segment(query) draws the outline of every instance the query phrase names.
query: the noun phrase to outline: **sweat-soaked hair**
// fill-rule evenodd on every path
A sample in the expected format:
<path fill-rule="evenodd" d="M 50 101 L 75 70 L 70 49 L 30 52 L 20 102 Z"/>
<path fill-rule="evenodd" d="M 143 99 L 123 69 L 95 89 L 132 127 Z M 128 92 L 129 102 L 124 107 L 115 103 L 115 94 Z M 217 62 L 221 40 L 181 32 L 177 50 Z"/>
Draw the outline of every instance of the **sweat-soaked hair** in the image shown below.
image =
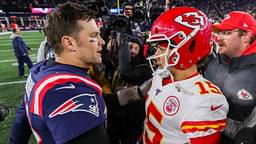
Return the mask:
<path fill-rule="evenodd" d="M 80 25 L 79 27 L 78 21 L 81 20 L 85 20 L 90 21 L 90 20 L 95 18 L 95 14 L 85 6 L 77 4 L 77 3 L 70 2 L 66 2 L 57 6 L 54 11 L 47 16 L 47 22 L 45 30 L 47 34 L 47 39 L 51 46 L 54 50 L 56 54 L 60 54 L 63 50 L 63 47 L 61 43 L 61 38 L 64 36 L 70 36 L 76 39 L 78 39 L 78 34 L 81 29 L 82 29 Z"/>

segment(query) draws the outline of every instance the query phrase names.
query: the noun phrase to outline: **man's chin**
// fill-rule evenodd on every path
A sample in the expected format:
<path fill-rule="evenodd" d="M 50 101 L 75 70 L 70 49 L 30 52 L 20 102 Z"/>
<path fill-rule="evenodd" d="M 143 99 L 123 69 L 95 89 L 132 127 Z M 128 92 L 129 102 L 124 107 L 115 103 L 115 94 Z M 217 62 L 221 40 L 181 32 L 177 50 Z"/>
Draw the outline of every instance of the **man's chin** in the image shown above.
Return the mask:
<path fill-rule="evenodd" d="M 101 58 L 96 61 L 97 64 L 101 64 L 102 63 L 102 59 Z"/>
<path fill-rule="evenodd" d="M 225 50 L 224 49 L 226 48 L 219 47 L 218 52 L 220 54 L 222 54 Z"/>

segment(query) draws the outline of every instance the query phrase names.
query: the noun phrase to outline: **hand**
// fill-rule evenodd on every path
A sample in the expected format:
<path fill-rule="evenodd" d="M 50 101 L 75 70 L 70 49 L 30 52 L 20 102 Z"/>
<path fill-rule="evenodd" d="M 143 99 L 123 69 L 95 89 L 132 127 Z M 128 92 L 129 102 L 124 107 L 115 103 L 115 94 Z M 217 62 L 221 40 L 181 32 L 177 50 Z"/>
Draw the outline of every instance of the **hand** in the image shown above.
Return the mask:
<path fill-rule="evenodd" d="M 117 94 L 118 100 L 120 105 L 123 106 L 128 104 L 136 100 L 142 99 L 141 98 L 138 90 L 138 86 L 130 86 L 132 87 L 124 88 L 122 89 L 117 92 Z"/>
<path fill-rule="evenodd" d="M 234 139 L 235 140 L 235 144 L 256 144 L 255 137 L 255 127 L 252 128 L 248 127 L 244 127 L 246 128 L 242 128 L 236 135 Z"/>
<path fill-rule="evenodd" d="M 120 36 L 120 42 L 119 47 L 121 50 L 124 46 L 127 50 L 128 46 L 129 38 L 128 34 L 124 33 L 123 32 Z"/>
<path fill-rule="evenodd" d="M 153 79 L 150 79 L 144 82 L 144 83 L 139 86 L 139 91 L 140 89 L 141 95 L 142 97 L 146 97 L 148 94 L 149 89 L 151 88 L 152 80 Z"/>

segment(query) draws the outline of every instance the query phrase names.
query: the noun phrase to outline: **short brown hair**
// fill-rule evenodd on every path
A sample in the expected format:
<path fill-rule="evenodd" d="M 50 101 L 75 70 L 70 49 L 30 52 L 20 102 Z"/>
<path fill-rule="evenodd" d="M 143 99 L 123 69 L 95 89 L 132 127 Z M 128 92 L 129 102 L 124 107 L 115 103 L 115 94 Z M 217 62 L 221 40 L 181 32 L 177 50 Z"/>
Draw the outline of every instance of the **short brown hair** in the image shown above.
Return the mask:
<path fill-rule="evenodd" d="M 77 34 L 81 29 L 81 28 L 78 23 L 78 20 L 85 20 L 89 21 L 94 18 L 95 18 L 95 13 L 90 10 L 86 7 L 82 5 L 71 2 L 68 2 L 58 5 L 52 13 L 47 16 L 46 29 L 45 28 L 47 35 L 47 39 L 51 46 L 54 50 L 56 54 L 60 54 L 63 50 L 63 46 L 61 44 L 61 39 L 64 35 L 71 36 L 75 38 L 77 38 Z"/>

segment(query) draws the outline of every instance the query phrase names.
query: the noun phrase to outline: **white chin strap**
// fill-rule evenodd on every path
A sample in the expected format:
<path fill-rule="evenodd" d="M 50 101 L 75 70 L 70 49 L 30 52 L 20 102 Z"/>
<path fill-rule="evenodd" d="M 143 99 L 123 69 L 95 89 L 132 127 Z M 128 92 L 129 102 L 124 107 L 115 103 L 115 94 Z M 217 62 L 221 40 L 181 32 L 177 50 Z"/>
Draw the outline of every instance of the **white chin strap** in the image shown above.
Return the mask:
<path fill-rule="evenodd" d="M 170 74 L 169 70 L 165 68 L 162 69 L 158 68 L 158 69 L 154 71 L 152 75 L 154 76 L 157 75 L 161 76 L 163 78 L 168 77 Z"/>
<path fill-rule="evenodd" d="M 166 68 L 162 68 L 164 69 L 158 69 L 155 71 L 154 71 L 152 75 L 154 75 L 152 76 L 158 75 L 162 78 L 165 78 L 170 77 L 173 82 L 174 80 L 173 74 Z"/>

